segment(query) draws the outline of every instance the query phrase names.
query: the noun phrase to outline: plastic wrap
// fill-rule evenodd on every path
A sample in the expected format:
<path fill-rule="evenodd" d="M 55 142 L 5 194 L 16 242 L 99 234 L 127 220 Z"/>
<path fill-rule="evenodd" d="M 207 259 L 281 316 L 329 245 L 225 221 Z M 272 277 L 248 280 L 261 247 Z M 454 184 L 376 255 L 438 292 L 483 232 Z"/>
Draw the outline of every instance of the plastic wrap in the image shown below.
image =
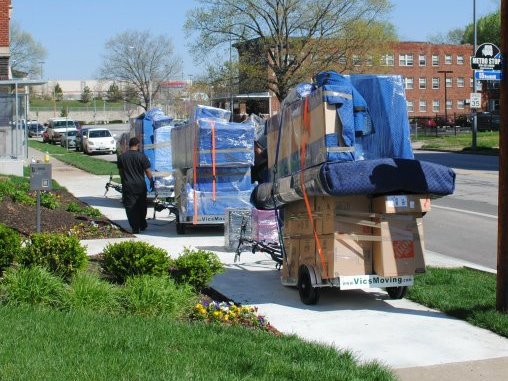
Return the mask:
<path fill-rule="evenodd" d="M 254 187 L 251 181 L 251 172 L 250 167 L 239 167 L 235 168 L 216 168 L 215 181 L 216 192 L 228 192 L 251 191 Z M 197 191 L 209 192 L 213 192 L 213 172 L 212 168 L 196 168 L 197 177 L 195 186 Z M 186 179 L 187 183 L 194 187 L 194 173 L 193 169 L 187 169 Z"/>
<path fill-rule="evenodd" d="M 225 210 L 224 231 L 225 245 L 224 245 L 226 249 L 234 251 L 238 248 L 239 242 L 242 232 L 242 226 L 245 226 L 245 230 L 244 233 L 246 238 L 251 237 L 251 209 L 226 208 Z"/>
<path fill-rule="evenodd" d="M 174 167 L 183 168 L 189 168 L 195 165 L 199 167 L 209 167 L 214 165 L 218 167 L 249 166 L 254 164 L 254 140 L 255 126 L 251 123 L 243 123 L 223 122 L 212 119 L 199 119 L 193 123 L 183 126 L 175 127 L 172 132 L 173 156 L 173 161 Z"/>
<path fill-rule="evenodd" d="M 192 122 L 203 118 L 207 118 L 216 119 L 221 121 L 226 122 L 230 121 L 231 117 L 231 111 L 214 107 L 201 105 L 197 105 L 194 109 L 192 113 L 190 118 L 190 122 Z"/>
<path fill-rule="evenodd" d="M 276 214 L 274 210 L 259 210 L 255 208 L 252 208 L 252 222 L 251 226 L 252 234 L 252 239 L 257 241 L 274 242 L 279 243 L 279 238 L 278 227 Z"/>
<path fill-rule="evenodd" d="M 356 138 L 356 147 L 362 150 L 365 159 L 393 158 L 401 158 L 410 159 L 414 158 L 410 140 L 410 128 L 408 118 L 405 92 L 402 77 L 393 75 L 351 75 L 350 79 L 355 88 L 364 98 L 368 107 L 375 133 L 370 135 L 361 136 Z"/>

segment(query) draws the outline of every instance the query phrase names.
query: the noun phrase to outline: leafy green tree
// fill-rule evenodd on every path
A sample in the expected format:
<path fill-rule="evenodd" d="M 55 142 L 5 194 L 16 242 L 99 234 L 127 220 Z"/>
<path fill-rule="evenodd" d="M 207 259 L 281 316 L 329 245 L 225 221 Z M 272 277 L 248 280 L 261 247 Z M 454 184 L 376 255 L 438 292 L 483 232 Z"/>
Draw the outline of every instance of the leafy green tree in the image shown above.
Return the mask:
<path fill-rule="evenodd" d="M 333 69 L 338 71 L 358 70 L 354 56 L 374 62 L 380 62 L 378 58 L 394 38 L 393 27 L 382 20 L 391 7 L 389 0 L 205 0 L 197 0 L 198 6 L 188 13 L 185 28 L 190 33 L 196 33 L 197 37 L 192 45 L 192 54 L 201 61 L 212 53 L 223 52 L 233 45 L 239 52 L 239 82 L 242 86 L 241 91 L 255 91 L 262 87 L 272 90 L 280 100 L 284 99 L 290 88 L 303 81 L 307 81 L 317 72 L 324 69 Z"/>
<path fill-rule="evenodd" d="M 65 106 L 63 106 L 60 113 L 60 117 L 67 117 L 68 115 L 68 108 Z"/>
<path fill-rule="evenodd" d="M 60 83 L 56 83 L 53 90 L 55 100 L 58 101 L 62 101 L 63 97 L 63 93 L 62 89 L 59 84 Z"/>
<path fill-rule="evenodd" d="M 477 22 L 477 44 L 479 45 L 485 43 L 492 43 L 499 46 L 501 42 L 501 20 L 500 11 L 498 10 L 476 20 Z M 466 26 L 462 41 L 463 43 L 467 43 L 474 44 L 474 26 L 472 22 Z"/>
<path fill-rule="evenodd" d="M 92 96 L 91 91 L 89 87 L 85 85 L 82 91 L 80 100 L 82 103 L 86 103 L 90 102 Z"/>
<path fill-rule="evenodd" d="M 117 102 L 122 100 L 122 94 L 116 82 L 113 82 L 109 87 L 107 91 L 107 98 L 109 102 Z"/>
<path fill-rule="evenodd" d="M 451 44 L 458 45 L 463 43 L 464 34 L 466 29 L 460 28 L 456 28 L 447 32 L 449 33 L 443 34 L 441 33 L 431 34 L 428 39 L 431 42 L 437 44 Z"/>

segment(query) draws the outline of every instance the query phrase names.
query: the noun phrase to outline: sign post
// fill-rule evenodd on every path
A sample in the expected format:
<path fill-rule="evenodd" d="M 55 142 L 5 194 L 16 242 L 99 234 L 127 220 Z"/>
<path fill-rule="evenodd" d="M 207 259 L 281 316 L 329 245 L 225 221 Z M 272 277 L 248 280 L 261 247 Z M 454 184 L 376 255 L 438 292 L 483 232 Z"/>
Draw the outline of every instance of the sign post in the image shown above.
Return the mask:
<path fill-rule="evenodd" d="M 40 195 L 40 191 L 48 191 L 52 189 L 52 183 L 51 164 L 44 163 L 32 163 L 30 166 L 30 190 L 36 191 L 37 204 L 36 205 L 36 228 L 38 233 L 42 232 L 41 231 L 41 210 Z"/>

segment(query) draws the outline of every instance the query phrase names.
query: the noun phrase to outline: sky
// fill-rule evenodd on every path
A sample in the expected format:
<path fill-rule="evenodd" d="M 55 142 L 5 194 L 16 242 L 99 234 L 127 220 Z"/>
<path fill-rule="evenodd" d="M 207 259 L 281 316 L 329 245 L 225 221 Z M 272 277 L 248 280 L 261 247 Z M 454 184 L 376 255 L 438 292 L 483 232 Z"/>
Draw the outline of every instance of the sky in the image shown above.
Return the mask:
<path fill-rule="evenodd" d="M 129 30 L 149 31 L 154 35 L 162 34 L 172 38 L 175 53 L 183 62 L 182 72 L 174 79 L 189 79 L 202 73 L 204 68 L 194 61 L 188 50 L 189 41 L 183 30 L 186 13 L 198 4 L 193 0 L 11 0 L 13 7 L 12 18 L 20 24 L 21 29 L 28 32 L 47 49 L 47 57 L 42 65 L 44 79 L 57 80 L 80 80 L 95 79 L 103 58 L 105 42 L 119 33 Z M 392 0 L 393 9 L 387 20 L 395 25 L 400 41 L 426 41 L 430 35 L 438 33 L 446 34 L 451 29 L 462 27 L 473 21 L 473 4 L 476 3 L 476 19 L 500 8 L 500 0 Z"/>

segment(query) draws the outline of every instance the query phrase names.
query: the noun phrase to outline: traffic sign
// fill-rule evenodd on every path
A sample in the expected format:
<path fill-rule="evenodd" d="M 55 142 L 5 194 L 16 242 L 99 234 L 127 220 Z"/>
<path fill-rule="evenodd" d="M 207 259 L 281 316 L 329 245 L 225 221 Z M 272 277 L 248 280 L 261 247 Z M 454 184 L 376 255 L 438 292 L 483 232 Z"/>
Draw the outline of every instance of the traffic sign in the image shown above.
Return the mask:
<path fill-rule="evenodd" d="M 500 81 L 502 78 L 502 71 L 498 70 L 476 70 L 475 73 L 475 79 L 480 80 L 485 80 Z"/>
<path fill-rule="evenodd" d="M 470 93 L 470 108 L 481 108 L 481 93 Z"/>

